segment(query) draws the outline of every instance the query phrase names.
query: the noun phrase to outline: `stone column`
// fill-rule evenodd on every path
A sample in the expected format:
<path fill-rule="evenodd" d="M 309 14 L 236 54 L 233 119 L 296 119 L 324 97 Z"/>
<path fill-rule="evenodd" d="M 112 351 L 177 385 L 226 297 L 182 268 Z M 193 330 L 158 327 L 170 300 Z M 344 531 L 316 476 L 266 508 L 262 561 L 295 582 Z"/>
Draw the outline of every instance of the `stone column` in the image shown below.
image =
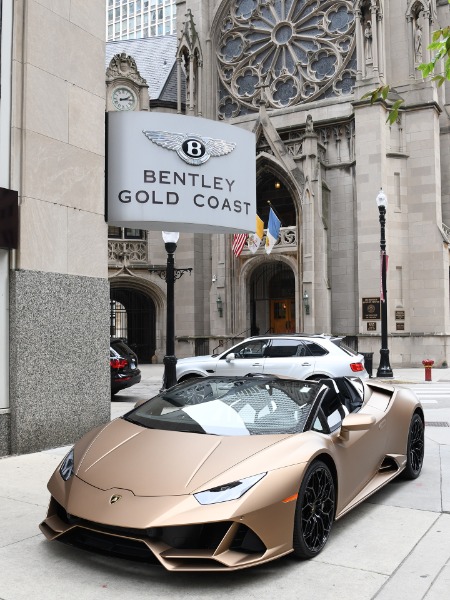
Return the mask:
<path fill-rule="evenodd" d="M 409 76 L 411 79 L 415 79 L 415 51 L 414 32 L 415 22 L 412 16 L 408 14 L 407 18 L 408 28 L 407 26 L 408 40 L 409 64 L 409 72 L 410 70 Z"/>
<path fill-rule="evenodd" d="M 365 63 L 364 52 L 361 21 L 362 19 L 362 14 L 360 10 L 355 11 L 356 21 L 356 27 L 355 36 L 356 40 L 357 60 L 357 81 L 361 81 L 363 77 L 364 63 Z"/>
<path fill-rule="evenodd" d="M 372 4 L 370 9 L 371 13 L 372 37 L 372 43 L 373 65 L 373 74 L 374 76 L 378 75 L 378 63 L 379 59 L 378 54 L 378 36 L 377 9 L 376 5 Z"/>
<path fill-rule="evenodd" d="M 194 60 L 194 56 L 190 54 L 189 59 L 189 79 L 188 83 L 189 87 L 189 114 L 194 116 L 195 112 L 195 87 L 196 89 L 195 81 Z"/>
<path fill-rule="evenodd" d="M 380 13 L 377 16 L 378 25 L 377 30 L 378 43 L 379 51 L 379 70 L 380 78 L 384 78 L 385 54 L 384 32 L 383 23 L 383 17 Z"/>
<path fill-rule="evenodd" d="M 426 63 L 430 61 L 430 51 L 427 49 L 430 43 L 431 35 L 431 29 L 432 21 L 430 12 L 426 11 L 424 14 L 423 41 L 422 39 L 422 62 Z"/>
<path fill-rule="evenodd" d="M 198 79 L 197 84 L 197 114 L 198 116 L 202 116 L 202 88 L 203 82 L 202 73 L 203 65 L 202 61 L 198 61 L 197 75 Z"/>
<path fill-rule="evenodd" d="M 182 72 L 181 67 L 181 58 L 179 55 L 177 58 L 177 114 L 181 114 L 182 113 L 181 106 L 181 76 Z"/>

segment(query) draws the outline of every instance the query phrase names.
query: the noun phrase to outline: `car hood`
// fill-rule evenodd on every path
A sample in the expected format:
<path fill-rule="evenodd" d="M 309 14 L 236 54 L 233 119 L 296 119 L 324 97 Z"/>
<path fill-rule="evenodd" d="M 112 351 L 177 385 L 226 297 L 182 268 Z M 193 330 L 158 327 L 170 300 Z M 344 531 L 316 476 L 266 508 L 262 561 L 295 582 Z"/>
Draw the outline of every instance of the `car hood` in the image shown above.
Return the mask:
<path fill-rule="evenodd" d="M 218 357 L 218 355 L 214 356 L 210 355 L 206 355 L 202 356 L 196 356 L 177 359 L 177 365 L 180 364 L 184 365 L 192 363 L 198 363 L 208 361 L 216 360 Z"/>
<path fill-rule="evenodd" d="M 117 488 L 130 490 L 137 496 L 164 496 L 189 494 L 205 485 L 209 481 L 241 462 L 290 436 L 283 435 L 233 436 L 221 436 L 149 429 L 130 423 L 121 418 L 113 421 L 103 428 L 88 448 L 83 457 L 77 457 L 77 446 L 75 446 L 75 461 L 81 460 L 76 467 L 76 475 L 85 482 L 103 490 Z"/>

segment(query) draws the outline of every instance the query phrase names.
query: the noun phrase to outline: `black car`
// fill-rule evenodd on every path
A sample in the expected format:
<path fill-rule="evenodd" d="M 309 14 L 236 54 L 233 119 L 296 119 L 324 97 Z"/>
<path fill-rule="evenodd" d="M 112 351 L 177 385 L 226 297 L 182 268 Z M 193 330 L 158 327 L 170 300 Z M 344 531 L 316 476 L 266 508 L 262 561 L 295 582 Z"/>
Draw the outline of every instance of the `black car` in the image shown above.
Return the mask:
<path fill-rule="evenodd" d="M 141 382 L 141 373 L 138 367 L 138 357 L 128 346 L 122 338 L 111 338 L 110 343 L 110 359 L 111 381 L 111 395 L 115 395 L 119 391 Z"/>

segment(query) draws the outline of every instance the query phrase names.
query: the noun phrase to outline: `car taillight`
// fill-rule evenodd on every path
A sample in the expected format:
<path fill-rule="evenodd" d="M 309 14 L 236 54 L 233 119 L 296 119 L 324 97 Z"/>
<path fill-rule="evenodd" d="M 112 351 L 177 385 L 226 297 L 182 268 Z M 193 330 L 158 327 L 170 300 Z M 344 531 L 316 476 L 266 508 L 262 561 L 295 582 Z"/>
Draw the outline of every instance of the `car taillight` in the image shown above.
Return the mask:
<path fill-rule="evenodd" d="M 120 358 L 111 358 L 110 360 L 110 364 L 111 368 L 116 369 L 121 369 L 126 367 L 128 363 L 126 359 Z"/>
<path fill-rule="evenodd" d="M 364 371 L 364 367 L 363 363 L 359 362 L 357 363 L 352 363 L 351 362 L 350 367 L 353 372 L 360 372 Z"/>

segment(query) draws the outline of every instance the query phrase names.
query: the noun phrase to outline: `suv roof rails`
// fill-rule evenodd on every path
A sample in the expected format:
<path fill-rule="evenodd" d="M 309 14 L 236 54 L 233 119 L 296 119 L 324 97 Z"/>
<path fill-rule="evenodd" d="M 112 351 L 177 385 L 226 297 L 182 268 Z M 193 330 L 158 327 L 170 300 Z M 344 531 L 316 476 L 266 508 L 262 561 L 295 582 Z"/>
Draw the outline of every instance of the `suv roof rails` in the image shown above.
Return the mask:
<path fill-rule="evenodd" d="M 339 340 L 343 339 L 343 336 L 335 336 L 331 334 L 324 333 L 320 334 L 314 334 L 298 332 L 293 333 L 272 333 L 262 334 L 250 336 L 245 339 L 273 338 L 278 337 L 300 337 L 311 338 L 328 339 L 332 341 Z"/>

